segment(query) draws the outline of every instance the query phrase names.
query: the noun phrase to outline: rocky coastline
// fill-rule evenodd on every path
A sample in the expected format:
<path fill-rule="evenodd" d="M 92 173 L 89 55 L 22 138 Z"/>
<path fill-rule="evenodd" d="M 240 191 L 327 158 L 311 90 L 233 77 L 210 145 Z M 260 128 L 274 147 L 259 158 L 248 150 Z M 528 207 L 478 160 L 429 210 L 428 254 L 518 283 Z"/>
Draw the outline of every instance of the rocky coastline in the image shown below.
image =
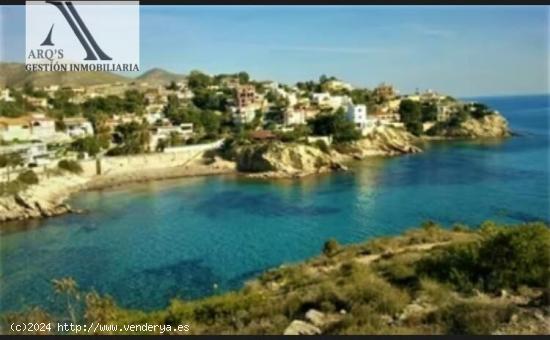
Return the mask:
<path fill-rule="evenodd" d="M 186 177 L 216 175 L 235 173 L 235 164 L 216 157 L 206 162 L 198 162 L 180 167 L 170 167 L 162 169 L 136 170 L 127 173 L 115 175 L 93 176 L 78 175 L 66 172 L 56 175 L 40 176 L 40 183 L 29 187 L 25 190 L 13 195 L 0 197 L 0 223 L 7 222 L 52 217 L 68 213 L 78 213 L 82 211 L 73 208 L 67 202 L 71 195 L 86 190 L 102 190 L 129 184 L 149 181 L 171 179 Z"/>
<path fill-rule="evenodd" d="M 70 195 L 84 189 L 88 179 L 84 177 L 67 173 L 56 176 L 41 176 L 41 183 L 37 185 L 33 185 L 23 191 L 13 195 L 0 198 L 0 222 L 50 217 L 72 212 L 74 211 L 66 202 Z"/>
<path fill-rule="evenodd" d="M 366 136 L 358 141 L 347 143 L 324 149 L 317 146 L 299 143 L 285 143 L 274 141 L 237 147 L 232 160 L 225 160 L 217 156 L 203 158 L 185 166 L 164 168 L 151 170 L 135 169 L 124 174 L 96 176 L 83 176 L 66 173 L 60 175 L 41 178 L 40 184 L 31 186 L 27 189 L 15 195 L 0 197 L 0 223 L 10 221 L 50 217 L 75 212 L 66 202 L 72 194 L 85 190 L 99 190 L 132 183 L 195 176 L 217 175 L 234 173 L 254 178 L 276 179 L 281 178 L 297 178 L 336 171 L 347 171 L 349 162 L 375 156 L 384 156 L 388 157 L 423 152 L 423 142 L 434 138 L 447 140 L 454 139 L 462 139 L 503 138 L 511 135 L 507 122 L 501 115 L 494 114 L 479 120 L 468 120 L 459 127 L 452 130 L 445 130 L 438 136 L 426 138 L 416 137 L 402 128 L 384 127 L 376 127 Z"/>

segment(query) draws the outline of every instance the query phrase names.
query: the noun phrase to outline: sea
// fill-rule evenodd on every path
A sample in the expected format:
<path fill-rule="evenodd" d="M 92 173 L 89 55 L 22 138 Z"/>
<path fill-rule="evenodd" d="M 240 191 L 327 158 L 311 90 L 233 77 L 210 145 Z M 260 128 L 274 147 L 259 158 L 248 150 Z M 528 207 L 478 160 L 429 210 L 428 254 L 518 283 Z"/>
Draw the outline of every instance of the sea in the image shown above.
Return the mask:
<path fill-rule="evenodd" d="M 512 224 L 535 221 L 550 222 L 549 183 L 549 95 L 527 96 L 485 97 L 475 99 L 500 111 L 508 120 L 515 136 L 502 140 L 431 142 L 424 153 L 388 158 L 371 158 L 353 164 L 351 172 L 329 174 L 297 180 L 268 180 L 248 179 L 233 175 L 189 178 L 138 184 L 107 190 L 84 192 L 73 197 L 70 203 L 77 208 L 85 209 L 88 213 L 67 215 L 37 221 L 19 222 L 2 229 L 0 236 L 0 312 L 15 311 L 36 305 L 55 312 L 63 309 L 64 303 L 52 290 L 52 279 L 73 277 L 82 291 L 94 290 L 111 296 L 123 307 L 151 310 L 163 308 L 175 297 L 190 300 L 238 289 L 247 281 L 276 266 L 297 262 L 319 254 L 325 240 L 333 238 L 344 244 L 361 242 L 380 236 L 396 235 L 427 220 L 435 221 L 447 227 L 460 222 L 475 227 L 487 219 Z"/>

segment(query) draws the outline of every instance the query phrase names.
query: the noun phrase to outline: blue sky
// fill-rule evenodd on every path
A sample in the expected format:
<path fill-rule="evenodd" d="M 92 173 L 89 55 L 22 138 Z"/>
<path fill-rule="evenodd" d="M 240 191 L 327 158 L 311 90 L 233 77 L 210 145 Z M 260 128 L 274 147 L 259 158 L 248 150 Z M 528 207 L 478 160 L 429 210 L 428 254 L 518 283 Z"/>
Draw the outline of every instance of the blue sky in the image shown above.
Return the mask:
<path fill-rule="evenodd" d="M 333 75 L 357 86 L 371 87 L 385 81 L 393 84 L 403 92 L 431 88 L 457 96 L 548 93 L 549 33 L 549 7 L 535 6 L 251 6 L 141 6 L 141 70 L 159 67 L 175 72 L 187 72 L 196 68 L 209 73 L 227 73 L 247 70 L 254 79 L 271 79 L 282 82 L 293 83 L 300 80 L 316 79 L 322 74 Z M 24 6 L 3 6 L 2 29 L 5 49 L 0 55 L 3 61 L 24 61 Z"/>

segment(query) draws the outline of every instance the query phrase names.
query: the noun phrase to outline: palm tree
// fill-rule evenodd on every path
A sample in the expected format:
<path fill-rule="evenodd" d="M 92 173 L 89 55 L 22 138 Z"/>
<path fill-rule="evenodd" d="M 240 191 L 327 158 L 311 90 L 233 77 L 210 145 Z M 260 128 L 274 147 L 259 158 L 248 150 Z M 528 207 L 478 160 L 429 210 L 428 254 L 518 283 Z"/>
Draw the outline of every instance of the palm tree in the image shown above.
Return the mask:
<path fill-rule="evenodd" d="M 144 121 L 140 126 L 138 133 L 138 137 L 140 145 L 144 147 L 144 149 L 148 152 L 150 151 L 150 147 L 151 137 L 150 128 L 148 122 Z"/>

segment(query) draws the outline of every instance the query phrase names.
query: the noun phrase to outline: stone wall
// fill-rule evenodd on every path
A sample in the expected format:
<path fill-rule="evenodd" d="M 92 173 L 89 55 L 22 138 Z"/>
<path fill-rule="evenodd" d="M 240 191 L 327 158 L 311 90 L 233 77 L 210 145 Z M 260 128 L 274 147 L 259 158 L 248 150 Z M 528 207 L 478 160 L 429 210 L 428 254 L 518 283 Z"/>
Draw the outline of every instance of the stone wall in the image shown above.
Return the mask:
<path fill-rule="evenodd" d="M 107 175 L 113 175 L 122 174 L 135 171 L 156 169 L 180 166 L 184 165 L 193 160 L 202 156 L 205 151 L 216 149 L 221 145 L 222 141 L 218 141 L 213 143 L 196 145 L 185 146 L 176 148 L 166 149 L 165 152 L 136 155 L 109 157 L 103 157 L 97 160 L 93 159 L 81 161 L 84 176 Z"/>

